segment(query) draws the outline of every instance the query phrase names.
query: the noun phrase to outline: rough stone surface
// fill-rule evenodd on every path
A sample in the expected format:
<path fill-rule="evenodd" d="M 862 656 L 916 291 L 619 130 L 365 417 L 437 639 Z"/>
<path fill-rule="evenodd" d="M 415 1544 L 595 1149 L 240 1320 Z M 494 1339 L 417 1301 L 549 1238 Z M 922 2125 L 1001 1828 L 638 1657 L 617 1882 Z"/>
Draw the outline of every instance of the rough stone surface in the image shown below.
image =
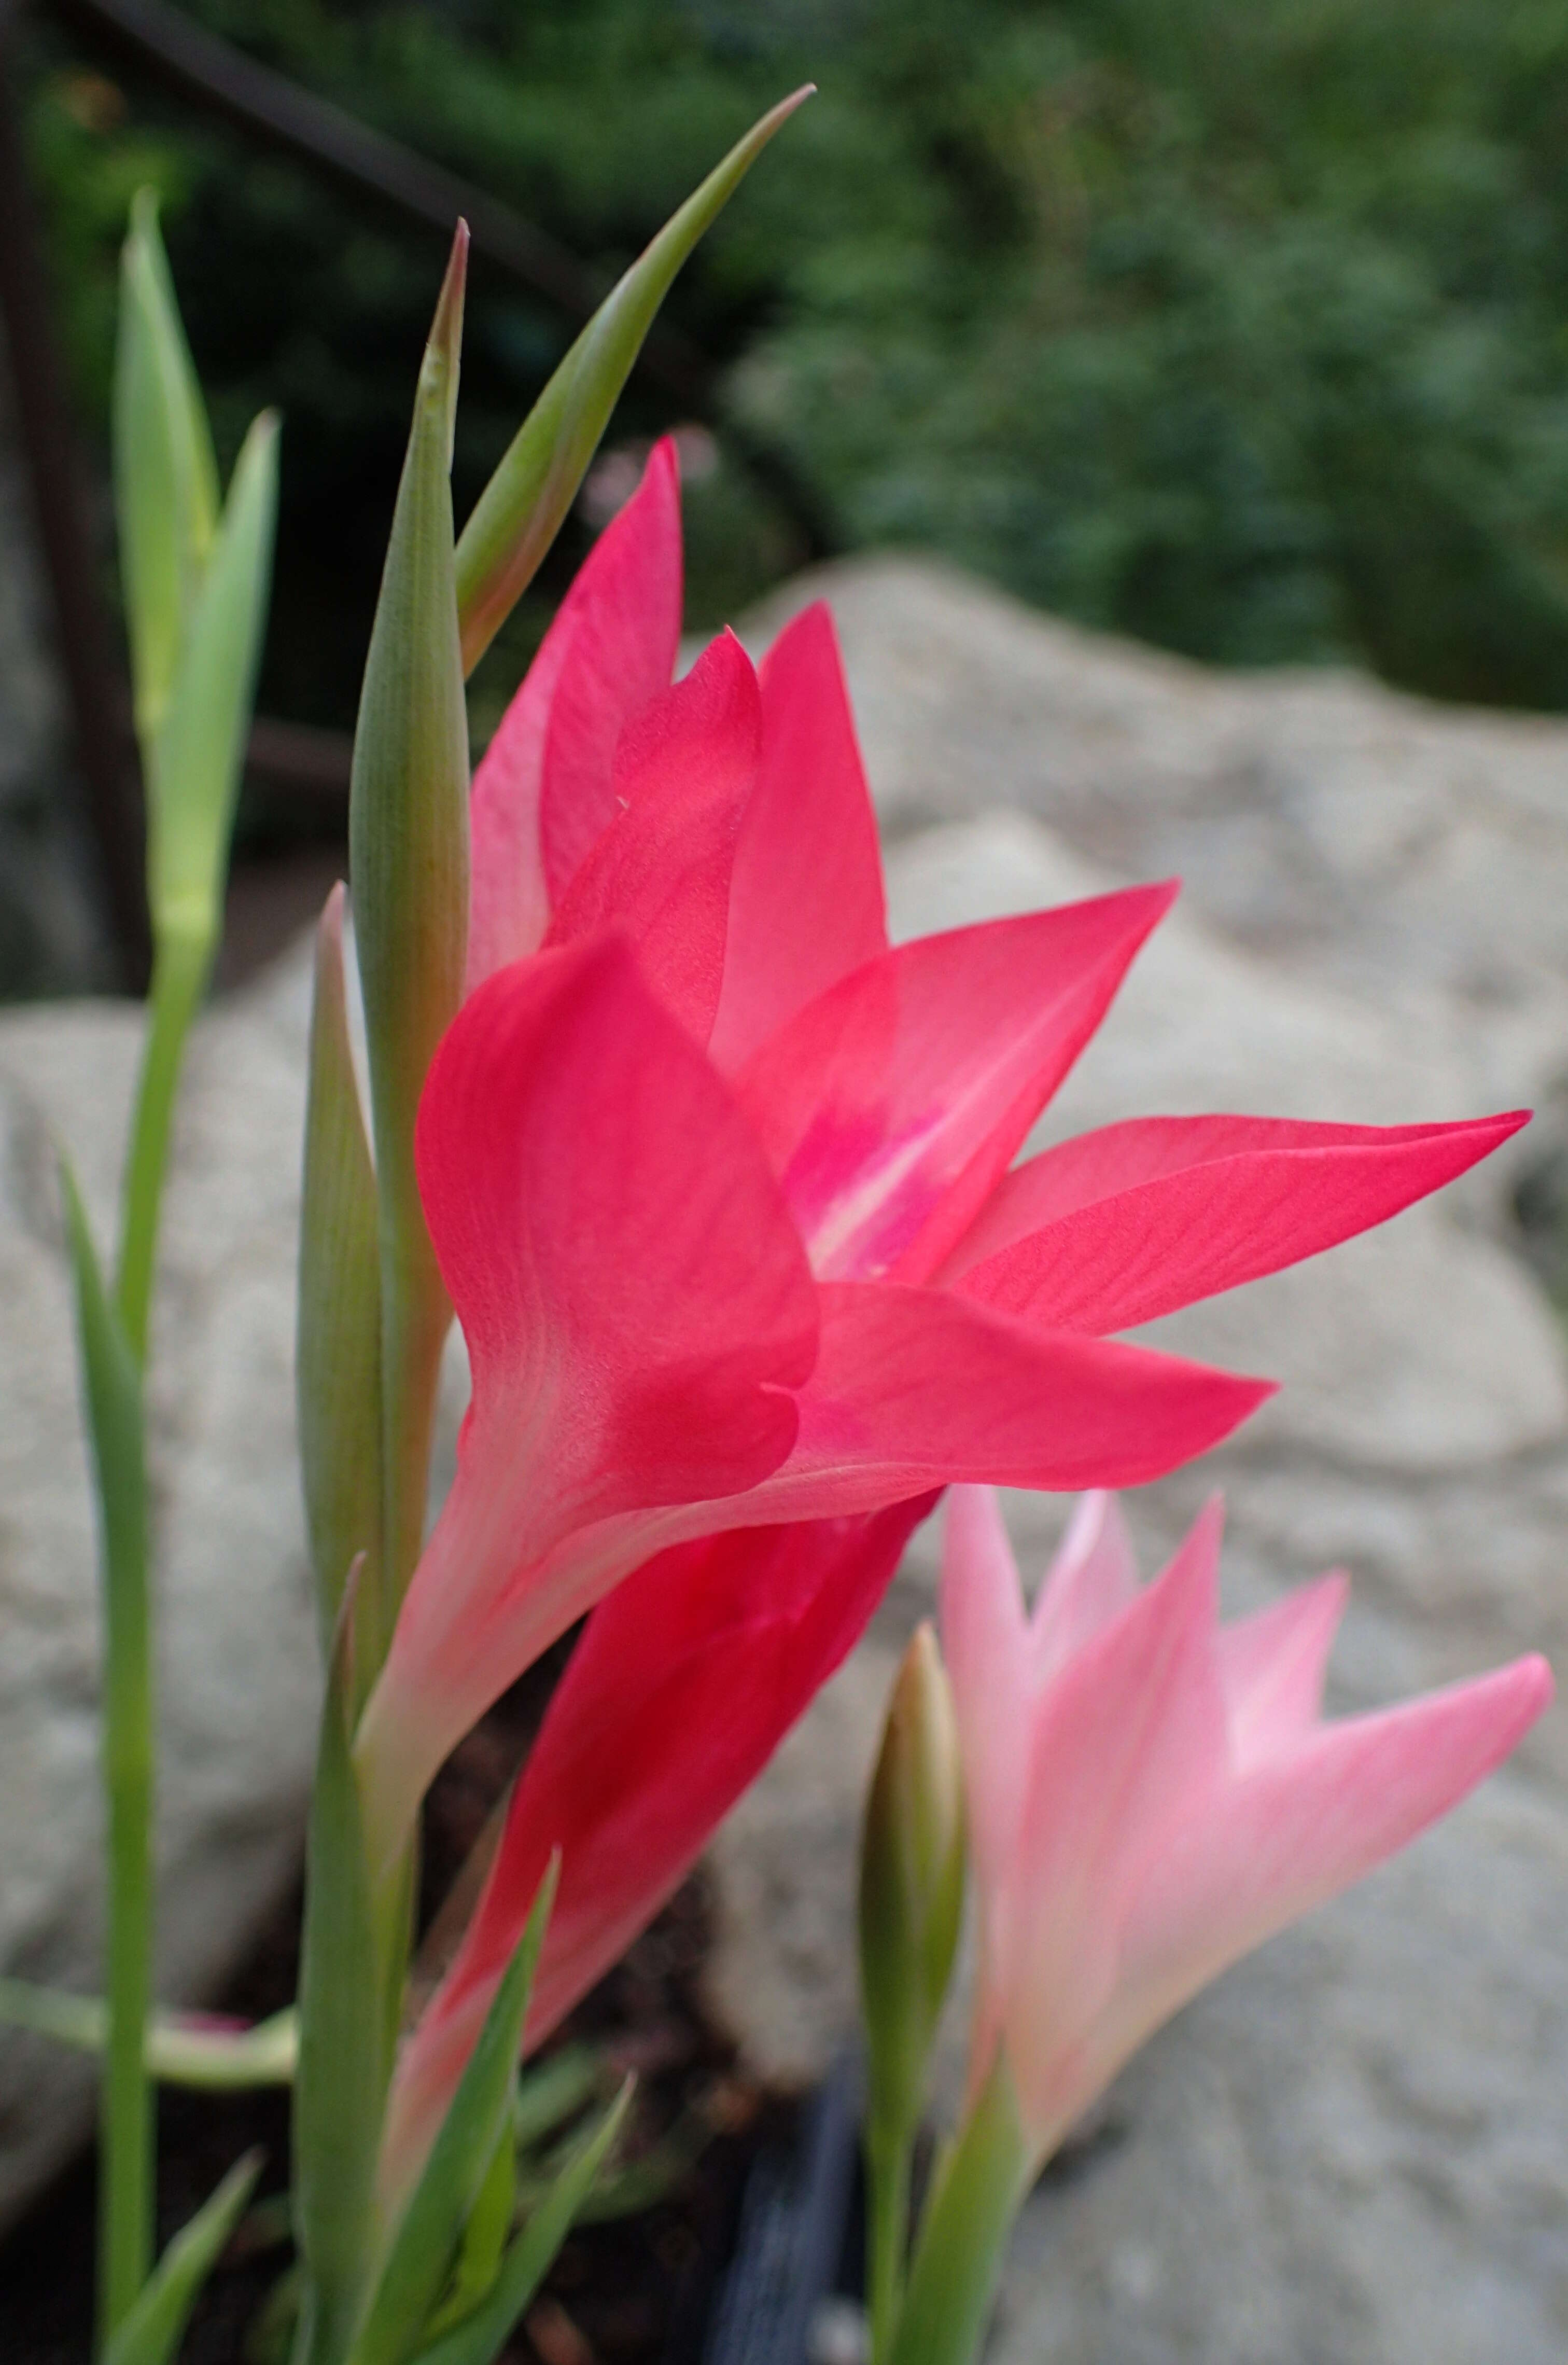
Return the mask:
<path fill-rule="evenodd" d="M 1137 1112 L 1226 1108 L 1394 1122 L 1552 1097 L 1568 1056 L 1568 732 L 1555 723 L 1444 712 L 1336 676 L 1228 678 L 1054 624 L 935 568 L 878 560 L 824 571 L 774 605 L 756 639 L 809 593 L 833 598 L 887 835 L 894 931 L 903 936 L 1180 869 L 1189 886 L 1041 1128 L 1042 1140 Z M 1048 2174 L 1020 2225 L 992 2351 L 997 2365 L 1107 2357 L 1136 2365 L 1550 2365 L 1568 2343 L 1568 1717 L 1560 1708 L 1480 1798 L 1398 1863 L 1223 1978 L 1132 2065 L 1094 2134 Z M 1148 1328 L 1148 1339 L 1284 1381 L 1282 1392 L 1226 1450 L 1127 1502 L 1150 1573 L 1213 1485 L 1227 1490 L 1226 1608 L 1237 1613 L 1338 1562 L 1355 1582 L 1330 1689 L 1337 1709 L 1376 1703 L 1540 1646 L 1568 1664 L 1568 1376 L 1558 1323 L 1522 1257 L 1513 1194 L 1540 1150 L 1528 1131 L 1518 1149 L 1375 1234 L 1298 1270 Z M 918 1538 L 863 1655 L 826 1692 L 714 1848 L 722 1933 L 712 1992 L 755 2058 L 788 2078 L 812 2075 L 849 2019 L 853 1826 L 896 1649 L 932 1599 L 935 1538 Z M 1066 1515 L 1053 1497 L 1013 1496 L 1008 1508 L 1027 1575 L 1039 1570 Z M 955 2028 L 941 2081 L 952 2092 L 962 2036 Z"/>
<path fill-rule="evenodd" d="M 292 1325 L 308 971 L 295 957 L 260 988 L 216 1010 L 194 1035 L 166 1205 L 162 1280 L 154 1325 L 152 1399 L 161 1648 L 160 1986 L 169 2000 L 196 2000 L 225 1972 L 297 1864 L 313 1741 L 318 1674 L 292 1434 Z M 117 1185 L 141 1026 L 131 1006 L 82 1002 L 0 1015 L 0 1969 L 89 1991 L 98 1984 L 97 1609 L 92 1506 L 79 1421 L 70 1295 L 54 1174 L 55 1143 L 70 1146 L 100 1244 L 113 1243 Z M 90 2106 L 91 2078 L 83 2063 L 35 2040 L 0 2035 L 0 2215 L 9 2214 L 77 2139 Z"/>

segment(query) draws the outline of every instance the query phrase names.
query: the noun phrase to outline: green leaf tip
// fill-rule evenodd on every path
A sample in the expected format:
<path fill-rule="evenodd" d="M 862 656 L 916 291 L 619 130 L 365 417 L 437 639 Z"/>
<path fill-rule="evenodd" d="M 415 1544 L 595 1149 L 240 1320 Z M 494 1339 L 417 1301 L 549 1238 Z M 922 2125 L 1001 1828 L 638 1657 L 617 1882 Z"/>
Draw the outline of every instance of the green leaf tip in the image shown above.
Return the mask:
<path fill-rule="evenodd" d="M 263 2157 L 258 2149 L 246 2154 L 227 2175 L 204 2205 L 170 2243 L 153 2272 L 104 2350 L 103 2365 L 173 2365 L 195 2302 L 233 2234 L 261 2170 Z"/>
<path fill-rule="evenodd" d="M 217 468 L 207 413 L 180 318 L 161 233 L 155 192 L 144 187 L 134 196 L 121 261 L 121 286 L 113 401 L 115 489 L 137 729 L 146 757 L 154 741 L 172 692 L 181 644 L 216 532 L 219 505 Z"/>
<path fill-rule="evenodd" d="M 432 394 L 444 400 L 446 411 L 446 465 L 450 473 L 453 454 L 462 348 L 470 234 L 466 220 L 458 219 L 448 263 L 431 330 L 421 373 L 421 395 L 428 384 Z"/>
<path fill-rule="evenodd" d="M 629 2075 L 597 2126 L 589 2131 L 568 2158 L 553 2186 L 507 2252 L 497 2278 L 478 2307 L 462 2322 L 417 2353 L 416 2365 L 492 2365 L 521 2315 L 536 2293 L 589 2194 L 600 2169 L 619 2135 L 635 2089 L 635 2078 Z"/>
<path fill-rule="evenodd" d="M 683 263 L 773 136 L 815 89 L 806 84 L 773 107 L 736 143 L 617 283 L 559 365 L 477 501 L 457 545 L 456 576 L 465 672 L 471 673 L 536 571 L 570 507 L 659 306 Z"/>
<path fill-rule="evenodd" d="M 386 1634 L 421 1545 L 439 1360 L 451 1314 L 424 1222 L 412 1153 L 416 1114 L 431 1056 L 464 997 L 469 886 L 468 734 L 455 600 L 449 458 L 466 244 L 460 227 L 424 354 L 364 678 L 352 761 L 349 831 L 355 945 L 364 1003 L 379 1218 L 381 1284 L 382 1550 L 378 1579 L 386 1605 Z"/>
<path fill-rule="evenodd" d="M 175 936 L 208 948 L 220 932 L 230 842 L 266 621 L 277 502 L 279 418 L 266 409 L 252 421 L 242 444 L 205 570 L 186 617 L 166 707 L 149 759 L 149 898 L 158 938 Z"/>

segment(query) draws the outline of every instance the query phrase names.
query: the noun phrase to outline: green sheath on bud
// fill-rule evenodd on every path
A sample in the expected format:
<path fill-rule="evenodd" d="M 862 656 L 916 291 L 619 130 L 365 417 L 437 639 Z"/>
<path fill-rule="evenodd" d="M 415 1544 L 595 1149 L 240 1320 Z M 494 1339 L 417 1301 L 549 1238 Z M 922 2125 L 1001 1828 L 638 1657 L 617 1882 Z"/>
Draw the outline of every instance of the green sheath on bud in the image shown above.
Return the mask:
<path fill-rule="evenodd" d="M 923 1623 L 911 1642 L 895 1683 L 867 1807 L 860 1875 L 859 1933 L 862 1987 L 870 2059 L 872 2120 L 913 2134 L 924 2109 L 930 2055 L 952 1970 L 959 1930 L 965 1876 L 964 1817 L 958 1743 L 948 1684 L 931 1626 Z"/>
<path fill-rule="evenodd" d="M 935 2033 L 953 1970 L 961 1920 L 966 1870 L 964 1808 L 958 1732 L 947 1679 L 931 1626 L 923 1623 L 911 1641 L 894 1687 L 866 1810 L 860 1870 L 859 1941 L 862 1996 L 868 2046 L 868 2284 L 874 2359 L 881 2365 L 894 2336 L 902 2302 L 908 2242 L 911 2158 L 926 2097 Z"/>
<path fill-rule="evenodd" d="M 349 871 L 365 1020 L 380 1235 L 383 1516 L 380 1581 L 385 1653 L 398 1605 L 420 1549 L 437 1373 L 450 1313 L 423 1218 L 414 1169 L 414 1119 L 431 1055 L 463 999 L 468 900 L 468 742 L 454 584 L 450 467 L 459 369 L 468 231 L 460 224 L 420 374 L 411 428 L 364 679 L 352 762 Z"/>
<path fill-rule="evenodd" d="M 775 106 L 734 146 L 617 283 L 565 357 L 506 453 L 466 523 L 455 554 L 465 671 L 471 673 L 531 580 L 564 521 L 658 308 L 679 269 L 777 130 L 812 92 L 808 84 Z"/>

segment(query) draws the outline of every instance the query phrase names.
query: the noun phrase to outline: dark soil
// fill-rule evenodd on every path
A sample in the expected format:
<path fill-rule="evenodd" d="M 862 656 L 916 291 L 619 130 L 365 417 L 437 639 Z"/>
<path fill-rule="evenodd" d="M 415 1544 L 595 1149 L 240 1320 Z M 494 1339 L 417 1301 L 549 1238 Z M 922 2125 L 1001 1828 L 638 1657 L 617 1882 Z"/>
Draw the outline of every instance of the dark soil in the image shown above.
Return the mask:
<path fill-rule="evenodd" d="M 622 2158 L 645 2163 L 659 2189 L 651 2207 L 575 2231 L 504 2357 L 529 2365 L 698 2365 L 716 2281 L 732 2247 L 745 2173 L 761 2143 L 787 2133 L 790 2110 L 738 2076 L 731 2048 L 702 2010 L 700 1974 L 711 1931 L 709 1898 L 700 1874 L 689 1880 L 620 1966 L 587 1998 L 552 2044 L 589 2043 L 604 2049 L 608 2076 L 636 2070 L 639 2092 Z M 89 2365 L 95 2167 L 90 2153 L 66 2170 L 0 2247 L 0 2354 L 8 2365 Z M 287 2189 L 288 2104 L 280 2090 L 222 2097 L 164 2088 L 160 2100 L 159 2243 L 168 2240 L 244 2150 L 259 2145 L 267 2156 L 257 2200 Z M 426 1822 L 426 1911 L 444 1892 L 512 1773 L 537 1722 L 553 1669 L 534 1670 L 458 1751 L 431 1792 Z M 258 2227 L 248 2220 L 202 2299 L 181 2354 L 185 2365 L 260 2365 L 266 2349 L 262 2315 L 291 2257 L 282 2240 L 252 2238 Z M 218 2007 L 257 2019 L 290 2002 L 296 1988 L 300 1897 L 297 1889 L 272 1918 Z"/>

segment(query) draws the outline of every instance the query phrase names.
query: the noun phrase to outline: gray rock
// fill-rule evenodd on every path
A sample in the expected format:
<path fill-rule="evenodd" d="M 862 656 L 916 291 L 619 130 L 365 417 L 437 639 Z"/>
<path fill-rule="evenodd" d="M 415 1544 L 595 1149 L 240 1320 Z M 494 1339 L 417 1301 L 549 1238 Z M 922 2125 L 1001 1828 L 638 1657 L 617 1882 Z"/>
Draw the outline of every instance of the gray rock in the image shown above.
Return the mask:
<path fill-rule="evenodd" d="M 154 1327 L 151 1401 L 160 1633 L 160 1989 L 169 2001 L 199 2000 L 226 1971 L 297 1866 L 312 1753 L 318 1677 L 292 1430 L 292 1326 L 308 973 L 297 956 L 260 988 L 207 1016 L 193 1039 L 166 1205 L 162 1276 Z M 96 1769 L 97 1617 L 92 1506 L 78 1411 L 71 1296 L 58 1212 L 54 1145 L 70 1147 L 99 1241 L 107 1253 L 141 1021 L 129 1005 L 85 1003 L 11 1012 L 0 1019 L 0 1968 L 89 1992 L 99 1985 L 99 1807 Z M 94 2081 L 88 2066 L 38 2041 L 0 2034 L 0 2215 L 12 2213 L 84 2132 Z"/>
<path fill-rule="evenodd" d="M 894 932 L 906 936 L 1181 868 L 1190 884 L 1040 1129 L 1044 1140 L 1135 1113 L 1223 1108 L 1386 1122 L 1479 1112 L 1550 1088 L 1568 1060 L 1568 725 L 1440 712 L 1338 677 L 1228 678 L 1073 631 L 926 566 L 872 560 L 794 586 L 756 637 L 810 590 L 833 597 L 887 833 Z M 1562 2072 L 1568 1993 L 1568 1718 L 1558 1709 L 1483 1795 L 1398 1863 L 1223 1978 L 1130 2067 L 1094 2134 L 1055 2167 L 1028 2206 L 1014 2249 L 992 2353 L 998 2364 L 1111 2356 L 1126 2365 L 1548 2364 L 1568 2335 L 1568 2084 Z M 1337 1709 L 1384 1701 L 1530 1649 L 1568 1650 L 1568 1377 L 1558 1323 L 1523 1261 L 1511 1201 L 1526 1148 L 1358 1243 L 1148 1329 L 1148 1341 L 1282 1379 L 1282 1393 L 1227 1447 L 1126 1504 L 1149 1572 L 1216 1484 L 1227 1491 L 1226 1609 L 1238 1613 L 1336 1563 L 1355 1580 L 1330 1688 Z M 862 1655 L 827 1690 L 714 1845 L 721 1935 L 711 1990 L 754 2060 L 791 2079 L 814 2075 L 855 2011 L 850 1956 L 855 1823 L 896 1650 L 933 1597 L 936 1538 L 918 1537 Z M 1067 1514 L 1050 1496 L 1008 1499 L 1025 1575 L 1037 1574 Z M 958 2015 L 940 2077 L 950 2099 L 962 2050 Z"/>
<path fill-rule="evenodd" d="M 930 562 L 876 556 L 839 563 L 796 578 L 756 612 L 745 637 L 757 647 L 808 599 L 827 595 L 838 622 L 878 805 L 890 835 L 1008 806 L 1041 818 L 1069 845 L 1123 877 L 1183 876 L 1188 902 L 1222 937 L 1261 952 L 1271 966 L 1355 990 L 1404 1015 L 1439 1009 L 1484 1020 L 1477 1048 L 1498 1099 L 1530 1097 L 1542 1063 L 1560 1070 L 1568 1040 L 1568 906 L 1558 887 L 1568 861 L 1568 720 L 1439 707 L 1357 675 L 1326 669 L 1228 674 L 1045 617 L 980 583 Z"/>

